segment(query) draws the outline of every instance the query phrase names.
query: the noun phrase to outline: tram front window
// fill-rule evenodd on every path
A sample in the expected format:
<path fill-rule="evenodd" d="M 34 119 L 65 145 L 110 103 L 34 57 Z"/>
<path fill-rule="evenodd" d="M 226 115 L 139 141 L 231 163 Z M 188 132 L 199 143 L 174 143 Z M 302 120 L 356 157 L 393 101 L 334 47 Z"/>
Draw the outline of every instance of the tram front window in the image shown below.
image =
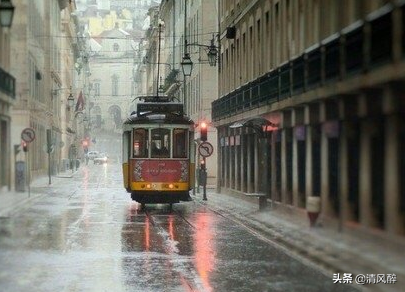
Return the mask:
<path fill-rule="evenodd" d="M 148 137 L 148 130 L 144 129 L 134 129 L 133 132 L 133 157 L 136 158 L 147 158 L 148 156 L 148 149 L 147 145 Z"/>
<path fill-rule="evenodd" d="M 174 147 L 173 152 L 173 158 L 187 158 L 187 129 L 174 129 L 173 132 L 173 143 Z"/>
<path fill-rule="evenodd" d="M 152 129 L 151 134 L 151 157 L 154 158 L 170 158 L 170 131 L 169 129 L 159 128 L 155 128 L 157 129 Z"/>

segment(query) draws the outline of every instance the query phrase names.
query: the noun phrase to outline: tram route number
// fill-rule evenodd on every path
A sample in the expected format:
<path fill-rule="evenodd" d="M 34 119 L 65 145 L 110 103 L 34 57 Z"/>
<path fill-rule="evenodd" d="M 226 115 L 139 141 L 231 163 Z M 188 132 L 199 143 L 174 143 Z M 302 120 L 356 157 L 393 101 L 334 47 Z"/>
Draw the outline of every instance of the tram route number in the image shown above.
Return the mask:
<path fill-rule="evenodd" d="M 204 157 L 208 157 L 212 155 L 214 149 L 212 144 L 208 142 L 203 142 L 199 145 L 198 150 L 199 154 Z"/>
<path fill-rule="evenodd" d="M 31 143 L 35 138 L 35 130 L 31 128 L 25 128 L 21 133 L 21 139 L 27 143 Z"/>

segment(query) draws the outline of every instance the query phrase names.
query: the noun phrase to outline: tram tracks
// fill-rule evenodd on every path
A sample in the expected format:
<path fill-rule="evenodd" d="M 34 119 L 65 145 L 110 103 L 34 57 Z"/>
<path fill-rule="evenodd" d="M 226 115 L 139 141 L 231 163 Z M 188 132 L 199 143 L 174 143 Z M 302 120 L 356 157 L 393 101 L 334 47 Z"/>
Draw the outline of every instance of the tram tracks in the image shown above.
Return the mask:
<path fill-rule="evenodd" d="M 329 276 L 337 270 L 335 267 L 327 263 L 320 257 L 311 257 L 305 249 L 285 239 L 283 235 L 276 230 L 263 227 L 256 224 L 257 222 L 251 219 L 246 220 L 243 215 L 216 208 L 209 206 L 203 202 L 197 200 L 195 201 L 210 211 L 218 216 L 236 224 L 257 238 L 268 244 L 281 250 L 288 256 L 321 273 L 326 276 Z"/>
<path fill-rule="evenodd" d="M 171 237 L 169 233 L 154 217 L 160 216 L 164 217 L 174 215 L 179 218 L 189 226 L 194 229 L 198 229 L 188 220 L 187 220 L 181 212 L 177 210 L 172 210 L 172 212 L 168 214 L 153 214 L 149 211 L 145 209 L 144 213 L 147 219 L 156 230 L 158 235 L 162 238 L 164 246 L 165 252 L 169 255 L 174 256 L 174 257 L 179 255 L 179 251 L 177 247 L 178 242 Z M 197 288 L 198 284 L 191 280 L 189 275 L 176 268 L 176 261 L 168 260 L 168 263 L 178 276 L 178 277 L 183 288 L 188 292 L 205 292 L 205 289 L 201 289 Z"/>

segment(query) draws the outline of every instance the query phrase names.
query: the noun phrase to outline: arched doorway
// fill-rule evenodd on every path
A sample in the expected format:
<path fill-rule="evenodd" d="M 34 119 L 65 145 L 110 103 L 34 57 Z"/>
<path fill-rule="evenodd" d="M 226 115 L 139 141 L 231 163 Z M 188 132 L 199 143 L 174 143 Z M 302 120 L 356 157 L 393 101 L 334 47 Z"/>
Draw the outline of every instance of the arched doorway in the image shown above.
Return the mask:
<path fill-rule="evenodd" d="M 113 105 L 108 108 L 109 117 L 110 121 L 111 121 L 113 126 L 112 129 L 114 130 L 121 129 L 122 127 L 122 119 L 121 108 L 117 105 Z"/>
<path fill-rule="evenodd" d="M 94 122 L 94 128 L 100 129 L 102 125 L 102 119 L 101 110 L 100 106 L 94 106 L 92 109 L 91 115 Z"/>

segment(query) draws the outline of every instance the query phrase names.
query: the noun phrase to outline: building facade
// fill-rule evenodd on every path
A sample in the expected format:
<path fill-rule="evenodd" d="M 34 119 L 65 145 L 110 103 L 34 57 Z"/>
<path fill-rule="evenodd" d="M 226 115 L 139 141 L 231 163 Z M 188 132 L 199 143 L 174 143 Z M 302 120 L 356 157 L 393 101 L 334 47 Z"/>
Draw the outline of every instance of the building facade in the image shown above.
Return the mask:
<path fill-rule="evenodd" d="M 162 55 L 162 62 L 171 66 L 163 65 L 161 70 L 165 75 L 162 76 L 165 83 L 163 87 L 166 93 L 174 95 L 183 102 L 186 114 L 196 123 L 196 143 L 198 143 L 199 131 L 198 125 L 203 122 L 207 123 L 208 127 L 208 142 L 216 146 L 217 142 L 217 136 L 215 127 L 211 124 L 211 103 L 217 98 L 218 92 L 218 67 L 213 67 L 208 64 L 207 52 L 212 39 L 216 40 L 218 32 L 218 28 L 217 13 L 213 13 L 217 8 L 217 1 L 203 1 L 199 0 L 195 1 L 167 1 L 162 1 L 159 10 L 159 18 L 164 24 Z M 216 148 L 212 156 L 208 157 L 207 161 L 208 185 L 216 185 L 217 169 L 217 165 Z M 181 65 L 182 60 L 185 53 L 189 53 L 193 64 L 191 76 L 185 77 L 182 70 Z M 197 157 L 197 161 L 201 161 L 203 157 Z"/>
<path fill-rule="evenodd" d="M 12 29 L 11 47 L 11 66 L 13 74 L 22 77 L 17 81 L 16 88 L 17 100 L 12 111 L 12 145 L 21 145 L 21 133 L 24 128 L 31 128 L 35 130 L 36 136 L 35 140 L 28 145 L 30 176 L 34 178 L 47 173 L 50 167 L 52 175 L 64 168 L 63 160 L 68 158 L 66 147 L 68 147 L 67 137 L 73 133 L 68 133 L 67 125 L 74 116 L 68 113 L 67 100 L 71 88 L 75 88 L 74 83 L 75 76 L 73 46 L 77 39 L 71 37 L 76 35 L 76 27 L 69 24 L 71 15 L 75 8 L 75 1 L 37 1 L 18 0 L 14 1 L 16 7 L 15 18 L 15 25 Z M 47 130 L 50 134 L 50 141 L 53 148 L 49 165 L 47 153 Z M 17 160 L 26 161 L 22 150 L 17 156 L 12 155 Z"/>
<path fill-rule="evenodd" d="M 133 70 L 134 66 L 133 61 L 136 44 L 132 39 L 131 35 L 122 29 L 117 28 L 115 29 L 106 31 L 92 39 L 96 42 L 93 46 L 95 48 L 98 43 L 98 52 L 93 52 L 90 58 L 90 70 L 91 74 L 89 78 L 92 88 L 90 96 L 90 101 L 92 105 L 90 116 L 91 122 L 95 131 L 107 131 L 113 133 L 121 133 L 122 125 L 123 121 L 135 107 L 132 102 L 134 99 L 135 91 L 133 79 Z"/>
<path fill-rule="evenodd" d="M 15 79 L 10 71 L 10 29 L 6 28 L 0 26 L 0 159 L 1 163 L 0 168 L 0 191 L 2 188 L 11 189 L 11 167 L 12 162 L 11 158 L 13 154 L 11 150 L 11 108 L 15 101 Z"/>
<path fill-rule="evenodd" d="M 405 236 L 405 185 L 402 179 L 405 173 L 405 121 L 404 117 L 405 105 L 403 93 L 405 72 L 404 54 L 405 50 L 404 20 L 405 8 L 402 1 L 319 1 L 253 0 L 219 1 L 221 52 L 221 65 L 219 77 L 219 99 L 213 103 L 213 120 L 218 130 L 219 168 L 218 190 L 237 194 L 256 193 L 266 194 L 274 208 L 287 209 L 301 215 L 307 207 L 307 202 L 315 197 L 320 201 L 321 217 L 324 223 L 336 224 L 342 228 L 393 237 Z"/>

